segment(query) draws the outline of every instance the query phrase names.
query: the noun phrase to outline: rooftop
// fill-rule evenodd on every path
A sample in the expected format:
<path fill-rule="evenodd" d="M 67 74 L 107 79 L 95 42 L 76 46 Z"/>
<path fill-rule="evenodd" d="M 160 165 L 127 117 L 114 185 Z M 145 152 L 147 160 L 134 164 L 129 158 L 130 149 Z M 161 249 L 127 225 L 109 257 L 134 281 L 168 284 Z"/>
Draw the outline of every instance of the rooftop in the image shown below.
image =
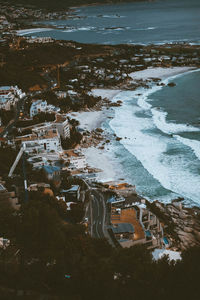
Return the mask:
<path fill-rule="evenodd" d="M 112 229 L 114 233 L 114 234 L 127 233 L 134 233 L 135 230 L 134 229 L 133 225 L 129 223 L 115 223 L 112 227 Z"/>
<path fill-rule="evenodd" d="M 55 123 L 61 123 L 67 120 L 66 116 L 60 114 L 56 114 L 56 118 Z"/>
<path fill-rule="evenodd" d="M 79 185 L 72 185 L 73 186 L 69 189 L 65 191 L 67 192 L 77 192 L 79 189 Z"/>
<path fill-rule="evenodd" d="M 130 208 L 128 209 L 122 209 L 120 214 L 112 213 L 111 216 L 111 220 L 112 224 L 127 223 L 132 224 L 132 225 L 134 228 L 135 232 L 134 236 L 134 240 L 138 240 L 146 238 L 145 237 L 144 231 L 140 223 L 137 219 L 137 216 L 136 211 L 134 208 Z"/>
<path fill-rule="evenodd" d="M 2 86 L 1 85 L 0 90 L 9 90 L 13 88 L 10 86 Z"/>
<path fill-rule="evenodd" d="M 14 140 L 24 142 L 28 141 L 32 141 L 45 139 L 49 139 L 53 138 L 58 137 L 57 131 L 56 131 L 53 129 L 46 131 L 45 134 L 38 136 L 37 134 L 33 134 L 22 136 L 16 137 L 16 139 Z"/>
<path fill-rule="evenodd" d="M 45 172 L 49 174 L 54 174 L 52 173 L 56 172 L 60 171 L 60 167 L 54 166 L 46 165 L 42 168 L 44 168 Z"/>

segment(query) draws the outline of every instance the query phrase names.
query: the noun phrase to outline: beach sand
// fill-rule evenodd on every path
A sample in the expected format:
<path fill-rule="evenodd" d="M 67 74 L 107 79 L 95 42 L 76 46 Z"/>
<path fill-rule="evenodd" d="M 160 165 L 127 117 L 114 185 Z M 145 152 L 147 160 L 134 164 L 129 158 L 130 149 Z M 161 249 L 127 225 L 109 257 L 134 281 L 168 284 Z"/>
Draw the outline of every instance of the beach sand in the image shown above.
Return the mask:
<path fill-rule="evenodd" d="M 22 36 L 27 34 L 38 33 L 36 32 L 50 31 L 53 29 L 51 28 L 31 28 L 29 29 L 17 30 L 16 33 L 21 36 L 22 34 Z"/>
<path fill-rule="evenodd" d="M 143 79 L 141 80 L 145 80 L 149 78 L 158 78 L 163 79 L 180 74 L 191 70 L 195 68 L 191 67 L 180 67 L 166 68 L 158 67 L 156 68 L 150 68 L 143 70 L 135 72 L 129 74 L 130 77 L 136 80 Z"/>
<path fill-rule="evenodd" d="M 80 125 L 79 127 L 85 130 L 86 130 L 90 131 L 102 126 L 100 125 L 106 120 L 107 116 L 107 112 L 106 110 L 102 110 L 98 111 L 90 110 L 91 111 L 86 111 L 74 113 L 71 113 L 69 116 L 79 121 Z M 114 97 L 121 92 L 119 91 L 121 90 L 103 89 L 93 89 L 92 92 L 93 95 L 98 97 L 101 96 L 102 98 L 106 98 L 111 101 L 114 101 Z"/>

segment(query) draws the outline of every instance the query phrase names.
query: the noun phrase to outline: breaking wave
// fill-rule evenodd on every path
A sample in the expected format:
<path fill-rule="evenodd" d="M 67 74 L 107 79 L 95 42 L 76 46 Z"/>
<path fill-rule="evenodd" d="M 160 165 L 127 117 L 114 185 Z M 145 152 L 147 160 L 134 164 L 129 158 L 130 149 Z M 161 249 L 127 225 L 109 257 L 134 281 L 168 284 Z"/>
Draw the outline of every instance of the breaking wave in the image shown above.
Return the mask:
<path fill-rule="evenodd" d="M 151 109 L 151 110 L 153 117 L 153 121 L 157 128 L 163 132 L 167 134 L 175 134 L 181 132 L 199 132 L 200 130 L 199 128 L 195 127 L 185 124 L 178 124 L 170 122 L 167 122 L 166 118 L 168 114 L 155 108 Z"/>
<path fill-rule="evenodd" d="M 177 145 L 177 141 L 161 134 L 155 134 L 151 132 L 154 128 L 154 124 L 151 118 L 145 118 L 137 117 L 136 115 L 141 109 L 136 106 L 130 106 L 127 102 L 121 107 L 116 109 L 114 119 L 110 121 L 110 126 L 117 136 L 122 138 L 120 142 L 126 149 L 140 161 L 145 169 L 157 180 L 158 180 L 163 187 L 168 190 L 198 202 L 199 200 L 200 187 L 199 182 L 200 178 L 190 171 L 191 163 L 189 159 L 183 154 L 178 153 L 175 155 L 168 155 L 167 152 L 169 148 L 178 147 L 182 148 L 180 144 Z"/>
<path fill-rule="evenodd" d="M 194 153 L 199 160 L 200 160 L 200 142 L 196 140 L 184 138 L 178 135 L 174 135 L 174 136 L 178 141 L 191 148 Z"/>

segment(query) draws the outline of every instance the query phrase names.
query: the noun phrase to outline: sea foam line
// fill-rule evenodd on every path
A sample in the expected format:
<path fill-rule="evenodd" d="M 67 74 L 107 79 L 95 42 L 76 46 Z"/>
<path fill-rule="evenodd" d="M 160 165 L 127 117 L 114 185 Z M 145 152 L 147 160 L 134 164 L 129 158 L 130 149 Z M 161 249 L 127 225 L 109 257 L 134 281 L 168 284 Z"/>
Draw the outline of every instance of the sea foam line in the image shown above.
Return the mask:
<path fill-rule="evenodd" d="M 154 123 L 159 130 L 166 134 L 175 134 L 181 132 L 198 132 L 200 131 L 199 127 L 189 126 L 185 124 L 179 124 L 171 122 L 166 121 L 167 113 L 167 112 L 162 111 L 157 108 L 152 108 L 152 106 L 148 101 L 150 101 L 149 96 L 162 89 L 163 87 L 164 86 L 159 86 L 153 85 L 150 90 L 143 92 L 141 96 L 139 97 L 137 102 L 138 106 L 142 108 L 144 110 L 150 110 L 153 118 Z M 182 76 L 191 73 L 200 71 L 200 69 L 194 69 L 196 70 L 191 70 L 183 73 L 174 75 L 167 78 L 162 81 L 166 86 L 171 80 Z"/>
<path fill-rule="evenodd" d="M 121 137 L 120 143 L 133 155 L 140 161 L 145 169 L 157 180 L 158 180 L 163 187 L 178 194 L 193 200 L 193 201 L 197 202 L 199 201 L 200 187 L 199 183 L 200 177 L 190 171 L 191 161 L 182 154 L 172 155 L 166 155 L 169 145 L 173 148 L 176 145 L 177 141 L 166 136 L 150 133 L 154 126 L 152 119 L 137 117 L 136 114 L 141 109 L 136 106 L 130 106 L 130 102 L 126 100 L 123 106 L 115 109 L 115 118 L 109 122 L 110 126 L 117 136 Z"/>
<path fill-rule="evenodd" d="M 199 160 L 200 160 L 200 142 L 196 140 L 184 138 L 178 135 L 174 135 L 174 136 L 178 141 L 191 148 L 194 153 Z"/>

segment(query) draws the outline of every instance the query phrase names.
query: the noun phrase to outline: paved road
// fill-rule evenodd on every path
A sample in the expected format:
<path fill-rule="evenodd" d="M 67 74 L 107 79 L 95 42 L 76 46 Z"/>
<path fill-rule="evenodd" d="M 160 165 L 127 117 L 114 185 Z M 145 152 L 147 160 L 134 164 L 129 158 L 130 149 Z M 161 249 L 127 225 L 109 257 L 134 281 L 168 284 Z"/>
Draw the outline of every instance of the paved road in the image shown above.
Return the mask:
<path fill-rule="evenodd" d="M 97 238 L 105 238 L 105 219 L 106 209 L 104 197 L 102 196 L 101 192 L 100 192 L 96 190 L 92 190 L 91 192 L 92 198 L 90 205 L 91 219 L 91 233 L 92 237 Z"/>

